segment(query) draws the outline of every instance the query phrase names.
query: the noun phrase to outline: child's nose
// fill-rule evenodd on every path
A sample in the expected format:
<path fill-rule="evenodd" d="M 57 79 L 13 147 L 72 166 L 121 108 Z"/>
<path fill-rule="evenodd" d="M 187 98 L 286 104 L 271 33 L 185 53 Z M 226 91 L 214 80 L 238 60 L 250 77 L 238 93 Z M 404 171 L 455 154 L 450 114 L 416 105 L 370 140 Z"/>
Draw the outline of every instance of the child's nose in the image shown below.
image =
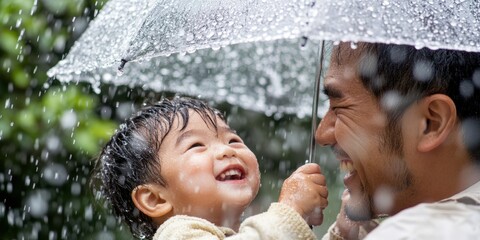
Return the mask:
<path fill-rule="evenodd" d="M 219 160 L 221 160 L 225 158 L 230 158 L 235 156 L 236 155 L 236 151 L 232 147 L 227 144 L 219 144 L 216 153 L 216 158 Z"/>

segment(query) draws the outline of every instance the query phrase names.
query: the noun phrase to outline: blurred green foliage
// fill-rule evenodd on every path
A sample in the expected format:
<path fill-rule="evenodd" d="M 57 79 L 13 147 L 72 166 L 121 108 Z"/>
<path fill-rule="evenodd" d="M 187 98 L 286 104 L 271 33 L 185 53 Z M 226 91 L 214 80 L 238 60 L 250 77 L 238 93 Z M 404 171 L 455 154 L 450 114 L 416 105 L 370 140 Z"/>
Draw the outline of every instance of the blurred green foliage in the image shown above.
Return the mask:
<path fill-rule="evenodd" d="M 156 93 L 116 86 L 102 86 L 102 93 L 97 96 L 87 84 L 73 84 L 63 85 L 46 77 L 46 71 L 57 63 L 68 50 L 101 8 L 106 0 L 0 0 L 0 123 L 0 210 L 0 239 L 132 239 L 123 226 L 102 207 L 93 202 L 88 185 L 88 180 L 96 154 L 112 134 L 120 121 L 124 120 L 133 110 L 145 102 L 172 95 L 174 93 Z M 216 106 L 226 112 L 230 123 L 240 134 L 258 157 L 262 174 L 262 188 L 251 212 L 266 210 L 268 203 L 277 199 L 282 180 L 307 159 L 310 124 L 310 120 L 286 116 L 280 119 L 268 117 L 261 113 L 253 113 L 223 103 Z M 327 155 L 319 151 L 320 161 L 329 182 L 331 198 L 336 199 L 339 195 L 336 166 L 325 160 Z M 330 201 L 330 210 L 325 210 L 325 224 L 316 230 L 321 235 L 335 218 L 339 202 Z"/>

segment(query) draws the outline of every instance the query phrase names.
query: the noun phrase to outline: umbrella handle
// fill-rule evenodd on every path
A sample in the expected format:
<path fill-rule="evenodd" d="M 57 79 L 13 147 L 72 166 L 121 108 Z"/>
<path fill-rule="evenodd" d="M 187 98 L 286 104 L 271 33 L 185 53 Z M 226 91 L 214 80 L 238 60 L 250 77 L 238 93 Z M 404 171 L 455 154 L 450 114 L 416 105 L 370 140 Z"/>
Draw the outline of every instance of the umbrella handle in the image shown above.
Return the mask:
<path fill-rule="evenodd" d="M 306 163 L 310 163 L 314 161 L 315 157 L 316 142 L 315 141 L 315 133 L 317 126 L 317 120 L 319 97 L 320 84 L 321 80 L 321 75 L 323 70 L 324 56 L 325 45 L 325 41 L 322 41 L 320 46 L 319 47 L 319 51 L 317 65 L 318 67 L 316 73 L 314 90 L 312 110 L 312 117 L 311 134 L 309 150 L 309 157 Z"/>

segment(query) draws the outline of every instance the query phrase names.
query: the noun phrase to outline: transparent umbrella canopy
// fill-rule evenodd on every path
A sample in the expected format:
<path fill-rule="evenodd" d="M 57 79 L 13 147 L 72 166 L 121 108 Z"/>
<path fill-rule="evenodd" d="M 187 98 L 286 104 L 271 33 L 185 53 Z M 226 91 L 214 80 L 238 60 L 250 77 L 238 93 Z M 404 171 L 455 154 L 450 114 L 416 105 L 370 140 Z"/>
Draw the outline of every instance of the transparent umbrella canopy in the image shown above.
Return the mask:
<path fill-rule="evenodd" d="M 320 0 L 315 9 L 314 19 L 310 26 L 307 35 L 312 38 L 323 40 L 359 42 L 374 42 L 410 45 L 419 48 L 427 47 L 433 49 L 447 49 L 480 52 L 480 1 L 456 0 L 420 0 L 398 1 L 385 0 L 371 1 L 339 0 L 335 1 Z"/>
<path fill-rule="evenodd" d="M 139 86 L 158 91 L 171 91 L 228 102 L 248 109 L 266 112 L 269 115 L 276 113 L 294 113 L 301 117 L 311 114 L 312 102 L 312 82 L 315 77 L 315 68 L 319 45 L 311 44 L 301 47 L 298 38 L 302 33 L 303 26 L 308 23 L 311 2 L 299 1 L 261 1 L 255 0 L 243 1 L 164 1 L 138 0 L 134 1 L 112 0 L 106 4 L 84 34 L 75 44 L 66 58 L 48 72 L 49 76 L 54 76 L 61 81 L 89 81 L 94 87 L 106 82 L 121 85 Z M 124 60 L 129 62 L 122 70 L 122 74 L 117 74 L 117 68 Z M 170 56 L 161 58 L 157 56 Z"/>
<path fill-rule="evenodd" d="M 210 0 L 203 1 L 183 0 L 112 0 L 107 3 L 73 47 L 67 57 L 49 71 L 48 75 L 62 81 L 89 81 L 94 87 L 104 82 L 148 88 L 160 91 L 169 90 L 223 100 L 250 109 L 271 113 L 278 112 L 296 113 L 302 116 L 310 113 L 312 92 L 310 87 L 315 75 L 315 61 L 318 49 L 314 42 L 300 48 L 305 39 L 359 42 L 364 41 L 413 45 L 417 47 L 442 48 L 480 52 L 480 1 L 416 0 L 412 1 L 296 0 L 232 0 L 228 1 Z M 123 75 L 116 73 L 119 66 L 123 69 Z"/>
<path fill-rule="evenodd" d="M 323 57 L 318 58 L 318 41 L 349 41 L 353 43 L 363 41 L 413 45 L 417 47 L 442 48 L 470 51 L 480 51 L 480 1 L 438 0 L 389 1 L 327 0 L 207 0 L 203 1 L 183 0 L 112 0 L 107 3 L 82 36 L 74 45 L 68 55 L 47 73 L 61 81 L 87 81 L 98 87 L 102 83 L 109 83 L 143 87 L 160 91 L 172 91 L 224 101 L 249 109 L 263 111 L 269 114 L 278 113 L 295 113 L 300 116 L 309 115 L 313 106 L 315 116 L 316 105 L 311 102 L 318 101 L 318 85 L 322 69 L 315 68 L 324 64 Z M 312 135 L 316 123 L 312 122 Z"/>

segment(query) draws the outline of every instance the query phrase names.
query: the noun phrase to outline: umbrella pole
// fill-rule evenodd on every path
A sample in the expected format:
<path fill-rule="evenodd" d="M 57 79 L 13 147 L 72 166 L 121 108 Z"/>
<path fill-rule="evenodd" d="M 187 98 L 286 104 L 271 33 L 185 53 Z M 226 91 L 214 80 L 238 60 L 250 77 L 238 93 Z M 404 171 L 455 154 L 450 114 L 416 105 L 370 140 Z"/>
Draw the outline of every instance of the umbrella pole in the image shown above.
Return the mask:
<path fill-rule="evenodd" d="M 325 41 L 322 41 L 320 46 L 319 47 L 319 54 L 317 65 L 318 69 L 317 67 L 315 82 L 313 100 L 312 115 L 311 136 L 309 150 L 309 157 L 306 163 L 310 163 L 314 161 L 315 157 L 316 142 L 315 141 L 315 134 L 317 126 L 317 117 L 319 97 L 320 85 L 321 75 L 323 70 L 324 56 Z"/>

